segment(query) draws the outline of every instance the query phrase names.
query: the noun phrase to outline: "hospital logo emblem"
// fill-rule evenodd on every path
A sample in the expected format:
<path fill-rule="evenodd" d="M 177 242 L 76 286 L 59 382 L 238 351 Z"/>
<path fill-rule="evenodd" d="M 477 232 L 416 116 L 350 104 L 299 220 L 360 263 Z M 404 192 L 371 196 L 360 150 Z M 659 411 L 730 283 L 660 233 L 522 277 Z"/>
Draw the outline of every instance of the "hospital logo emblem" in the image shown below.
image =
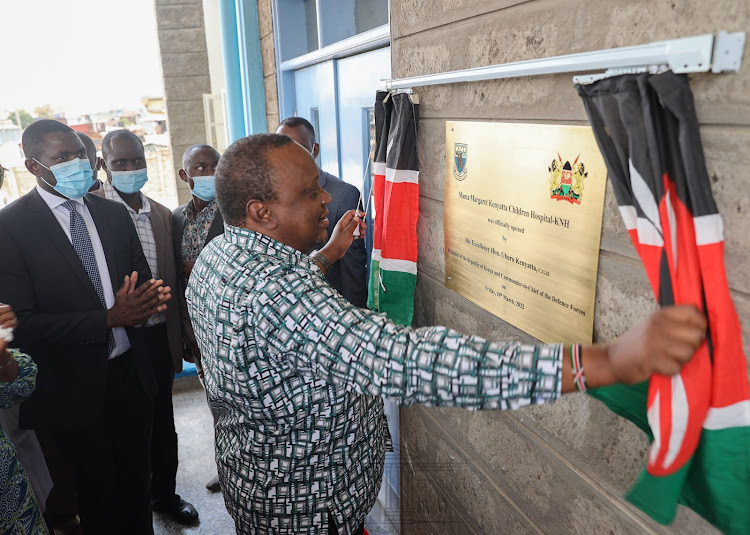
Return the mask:
<path fill-rule="evenodd" d="M 584 186 L 584 180 L 588 174 L 583 163 L 579 162 L 580 154 L 571 165 L 568 159 L 564 164 L 558 152 L 558 159 L 553 159 L 548 169 L 550 176 L 550 198 L 560 201 L 566 201 L 572 204 L 581 204 Z"/>
<path fill-rule="evenodd" d="M 468 173 L 467 163 L 468 155 L 468 147 L 466 144 L 454 143 L 454 158 L 453 175 L 458 181 L 462 181 L 467 177 Z"/>

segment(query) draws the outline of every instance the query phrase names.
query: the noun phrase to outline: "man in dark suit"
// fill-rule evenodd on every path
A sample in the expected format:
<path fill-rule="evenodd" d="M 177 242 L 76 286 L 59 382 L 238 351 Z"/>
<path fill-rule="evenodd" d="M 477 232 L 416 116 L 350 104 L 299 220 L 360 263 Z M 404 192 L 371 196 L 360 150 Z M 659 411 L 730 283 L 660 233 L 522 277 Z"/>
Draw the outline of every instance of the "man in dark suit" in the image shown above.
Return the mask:
<path fill-rule="evenodd" d="M 167 514 L 174 520 L 183 524 L 191 524 L 198 520 L 198 513 L 192 504 L 182 499 L 176 492 L 176 478 L 178 466 L 178 438 L 175 427 L 172 394 L 175 373 L 181 371 L 183 354 L 182 327 L 178 301 L 169 304 L 166 311 L 150 317 L 143 328 L 157 387 L 153 408 L 154 412 L 151 446 L 151 463 L 152 467 L 151 490 L 153 511 Z M 97 194 L 124 206 L 134 223 L 139 239 L 153 276 L 163 279 L 169 287 L 178 288 L 178 278 L 173 251 L 172 219 L 170 210 L 143 194 L 141 189 L 148 179 L 144 148 L 140 139 L 128 130 L 116 130 L 107 134 L 102 142 L 102 167 L 108 177 Z"/>
<path fill-rule="evenodd" d="M 325 277 L 333 287 L 345 298 L 354 305 L 362 308 L 366 307 L 367 295 L 367 273 L 366 269 L 367 255 L 364 240 L 355 240 L 351 247 L 340 261 L 332 265 Z M 330 211 L 329 220 L 333 223 L 326 228 L 329 240 L 336 224 L 346 211 L 365 207 L 358 207 L 360 195 L 357 188 L 326 172 L 321 169 L 319 182 L 322 188 L 330 195 L 332 200 L 327 207 Z M 302 146 L 316 159 L 319 152 L 319 145 L 315 140 L 315 130 L 310 122 L 300 117 L 291 117 L 283 120 L 275 133 L 287 135 Z"/>
<path fill-rule="evenodd" d="M 132 222 L 124 207 L 87 193 L 92 183 L 91 169 L 84 145 L 73 130 L 57 121 L 43 120 L 31 124 L 22 137 L 26 167 L 37 179 L 37 188 L 0 211 L 0 250 L 4 251 L 0 267 L 0 299 L 14 307 L 18 317 L 15 344 L 33 357 L 39 368 L 36 391 L 20 408 L 20 427 L 49 430 L 73 467 L 77 481 L 83 534 L 153 534 L 149 489 L 149 444 L 155 383 L 141 329 L 134 328 L 154 314 L 165 311 L 171 289 L 153 280 Z"/>

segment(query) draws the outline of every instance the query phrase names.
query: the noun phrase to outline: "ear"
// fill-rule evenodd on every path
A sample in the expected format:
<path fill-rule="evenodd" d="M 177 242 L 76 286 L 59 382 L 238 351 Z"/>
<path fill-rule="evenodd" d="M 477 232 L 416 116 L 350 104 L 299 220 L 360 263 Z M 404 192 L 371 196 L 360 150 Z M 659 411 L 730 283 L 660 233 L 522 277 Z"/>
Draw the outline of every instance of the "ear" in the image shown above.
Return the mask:
<path fill-rule="evenodd" d="M 314 145 L 313 154 L 313 158 L 316 160 L 319 154 L 319 144 L 316 142 Z"/>
<path fill-rule="evenodd" d="M 245 215 L 246 225 L 249 228 L 261 228 L 267 230 L 273 230 L 278 227 L 278 223 L 268 206 L 265 202 L 257 199 L 250 199 L 246 205 Z"/>
<path fill-rule="evenodd" d="M 100 158 L 100 169 L 105 172 L 106 176 L 106 179 L 102 180 L 102 182 L 107 182 L 111 184 L 111 177 L 107 167 L 106 161 L 104 158 Z"/>
<path fill-rule="evenodd" d="M 189 179 L 188 180 L 188 176 L 185 170 L 181 168 L 181 169 L 178 170 L 178 174 L 181 180 L 184 182 L 188 183 Z"/>
<path fill-rule="evenodd" d="M 96 165 L 95 170 L 98 171 L 102 169 L 103 165 L 103 159 L 104 158 L 98 157 L 96 159 Z"/>
<path fill-rule="evenodd" d="M 33 175 L 37 177 L 42 175 L 41 170 L 41 166 L 34 160 L 30 158 L 27 158 L 24 163 L 27 170 Z"/>

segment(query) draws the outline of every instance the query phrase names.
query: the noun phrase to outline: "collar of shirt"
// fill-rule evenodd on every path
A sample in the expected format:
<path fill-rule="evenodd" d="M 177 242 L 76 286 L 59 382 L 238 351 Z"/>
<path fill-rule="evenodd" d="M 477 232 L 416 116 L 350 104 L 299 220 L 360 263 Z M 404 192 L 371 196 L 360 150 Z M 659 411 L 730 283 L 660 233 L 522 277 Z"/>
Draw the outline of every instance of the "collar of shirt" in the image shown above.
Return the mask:
<path fill-rule="evenodd" d="M 105 194 L 105 198 L 118 202 L 124 205 L 132 215 L 140 216 L 143 215 L 149 216 L 151 211 L 150 203 L 145 195 L 141 192 L 138 193 L 141 195 L 142 208 L 137 212 L 131 208 L 119 194 L 109 181 L 105 181 L 102 186 Z"/>
<path fill-rule="evenodd" d="M 36 188 L 41 197 L 51 210 L 53 210 L 69 200 L 72 200 L 80 205 L 85 206 L 83 198 L 75 199 L 70 199 L 53 194 L 48 192 L 37 185 Z"/>
<path fill-rule="evenodd" d="M 247 249 L 253 252 L 270 256 L 278 259 L 286 263 L 299 266 L 312 271 L 320 272 L 316 262 L 309 256 L 264 234 L 243 228 L 229 225 L 225 223 L 225 238 L 227 242 L 234 244 L 240 248 Z"/>
<path fill-rule="evenodd" d="M 192 222 L 196 220 L 201 217 L 206 217 L 213 216 L 218 206 L 215 199 L 211 200 L 202 211 L 196 213 L 195 208 L 194 201 L 192 198 L 185 206 L 183 209 L 183 214 L 187 220 Z"/>

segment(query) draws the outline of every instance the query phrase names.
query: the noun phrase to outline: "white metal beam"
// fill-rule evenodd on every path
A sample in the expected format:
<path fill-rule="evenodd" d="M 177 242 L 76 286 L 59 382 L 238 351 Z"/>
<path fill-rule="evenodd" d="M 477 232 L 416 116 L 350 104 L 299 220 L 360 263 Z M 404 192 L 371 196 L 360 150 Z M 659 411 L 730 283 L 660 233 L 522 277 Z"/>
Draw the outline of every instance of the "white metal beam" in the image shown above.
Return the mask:
<path fill-rule="evenodd" d="M 384 90 L 410 88 L 438 84 L 456 83 L 550 74 L 585 72 L 603 69 L 647 69 L 651 67 L 668 67 L 676 73 L 699 72 L 737 72 L 741 64 L 745 32 L 730 34 L 721 31 L 716 41 L 721 47 L 714 48 L 714 35 L 710 34 L 626 47 L 495 65 L 400 79 L 383 80 L 380 87 Z"/>

